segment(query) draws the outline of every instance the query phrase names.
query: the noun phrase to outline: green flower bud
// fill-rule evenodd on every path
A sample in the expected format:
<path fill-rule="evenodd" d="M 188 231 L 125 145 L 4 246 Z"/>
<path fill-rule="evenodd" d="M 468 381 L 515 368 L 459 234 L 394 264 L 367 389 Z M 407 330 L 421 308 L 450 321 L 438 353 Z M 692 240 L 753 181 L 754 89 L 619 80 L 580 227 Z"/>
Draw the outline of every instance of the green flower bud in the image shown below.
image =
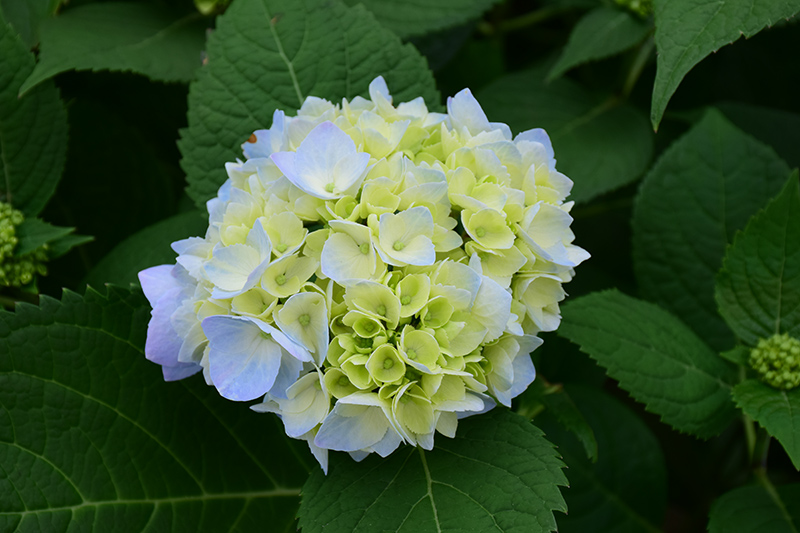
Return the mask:
<path fill-rule="evenodd" d="M 44 264 L 47 260 L 46 245 L 21 256 L 13 256 L 19 241 L 15 230 L 25 219 L 22 213 L 6 203 L 0 201 L 0 286 L 13 286 L 18 287 L 26 285 L 32 282 L 36 275 L 45 275 L 47 270 Z"/>
<path fill-rule="evenodd" d="M 750 366 L 758 373 L 761 380 L 767 384 L 777 389 L 788 390 L 800 386 L 800 341 L 785 333 L 774 335 L 768 339 L 760 339 L 757 346 L 751 350 L 749 361 Z"/>
<path fill-rule="evenodd" d="M 615 0 L 616 4 L 638 15 L 643 18 L 650 16 L 653 12 L 653 4 L 652 0 Z"/>

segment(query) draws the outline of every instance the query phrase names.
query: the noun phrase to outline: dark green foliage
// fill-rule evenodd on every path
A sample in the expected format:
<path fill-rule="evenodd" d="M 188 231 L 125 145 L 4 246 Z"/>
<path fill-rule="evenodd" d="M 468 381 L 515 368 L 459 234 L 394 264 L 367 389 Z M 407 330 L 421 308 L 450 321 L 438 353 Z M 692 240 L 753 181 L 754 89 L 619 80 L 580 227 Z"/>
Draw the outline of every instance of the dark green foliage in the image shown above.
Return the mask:
<path fill-rule="evenodd" d="M 418 532 L 422 533 L 445 531 L 481 532 L 488 531 L 528 533 L 556 531 L 553 510 L 564 512 L 566 508 L 557 486 L 567 484 L 556 452 L 540 430 L 521 417 L 499 408 L 489 413 L 460 421 L 457 437 L 451 440 L 438 436 L 434 450 L 430 452 L 407 446 L 384 459 L 372 456 L 357 464 L 342 453 L 335 453 L 327 476 L 318 470 L 314 471 L 303 489 L 303 498 L 299 514 L 301 526 L 306 533 L 320 532 L 365 533 L 376 531 Z"/>
<path fill-rule="evenodd" d="M 306 473 L 308 454 L 287 439 L 273 415 L 259 415 L 221 398 L 198 377 L 169 385 L 162 382 L 159 367 L 145 360 L 142 348 L 150 310 L 141 294 L 111 287 L 105 295 L 89 289 L 84 297 L 66 291 L 61 302 L 44 296 L 39 308 L 24 304 L 13 313 L 0 312 L 0 403 L 3 423 L 0 427 L 0 531 L 84 531 L 226 531 L 236 525 L 239 531 L 263 531 L 262 524 L 269 521 L 272 531 L 291 531 L 300 488 L 296 481 Z"/>

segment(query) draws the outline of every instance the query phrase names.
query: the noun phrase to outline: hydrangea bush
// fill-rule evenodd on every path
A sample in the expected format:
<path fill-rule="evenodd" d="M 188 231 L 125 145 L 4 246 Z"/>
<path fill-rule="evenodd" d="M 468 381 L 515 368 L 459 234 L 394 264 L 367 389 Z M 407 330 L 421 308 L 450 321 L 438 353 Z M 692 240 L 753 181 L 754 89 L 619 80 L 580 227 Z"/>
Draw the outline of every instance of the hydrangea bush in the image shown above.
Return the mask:
<path fill-rule="evenodd" d="M 797 85 L 800 63 L 785 60 L 798 35 L 798 1 L 706 0 L 73 0 L 0 0 L 0 532 L 72 531 L 242 533 L 638 532 L 713 533 L 800 530 L 800 196 Z"/>
<path fill-rule="evenodd" d="M 326 471 L 328 450 L 346 451 L 359 461 L 372 451 L 386 457 L 402 443 L 433 449 L 435 432 L 454 438 L 459 419 L 493 409 L 496 401 L 507 406 L 536 378 L 529 354 L 542 343 L 537 333 L 556 330 L 560 320 L 559 303 L 566 296 L 562 287 L 589 253 L 572 243 L 569 193 L 573 182 L 556 170 L 553 148 L 544 129 L 532 129 L 513 136 L 508 125 L 490 122 L 468 88 L 448 99 L 446 114 L 429 112 L 422 97 L 395 106 L 383 77 L 377 77 L 369 86 L 370 100 L 359 97 L 338 104 L 308 96 L 294 118 L 277 109 L 270 129 L 255 131 L 243 146 L 246 161 L 226 164 L 228 179 L 208 205 L 209 227 L 204 238 L 194 237 L 173 243 L 178 264 L 153 267 L 138 274 L 153 309 L 145 351 L 148 359 L 162 365 L 165 380 L 181 379 L 200 371 L 224 398 L 236 401 L 263 400 L 251 409 L 279 414 L 290 437 L 304 439 Z"/>

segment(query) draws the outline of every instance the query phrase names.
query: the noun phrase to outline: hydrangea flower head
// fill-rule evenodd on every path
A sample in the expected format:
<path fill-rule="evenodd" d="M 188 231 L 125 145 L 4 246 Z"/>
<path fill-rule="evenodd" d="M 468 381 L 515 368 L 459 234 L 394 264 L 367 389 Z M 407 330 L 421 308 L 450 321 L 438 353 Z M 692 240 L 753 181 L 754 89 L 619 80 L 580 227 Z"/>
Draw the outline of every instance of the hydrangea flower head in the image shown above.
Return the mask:
<path fill-rule="evenodd" d="M 777 389 L 788 390 L 800 386 L 800 341 L 785 333 L 774 335 L 767 339 L 760 339 L 756 347 L 751 350 L 749 361 L 751 367 L 756 371 L 763 382 Z"/>
<path fill-rule="evenodd" d="M 337 104 L 309 96 L 294 118 L 276 110 L 271 128 L 255 131 L 243 145 L 245 160 L 227 164 L 228 180 L 208 203 L 209 227 L 205 236 L 176 241 L 177 264 L 157 266 L 139 273 L 143 289 L 153 307 L 145 355 L 162 366 L 165 380 L 181 379 L 199 371 L 222 396 L 235 401 L 257 401 L 251 409 L 280 415 L 288 436 L 305 440 L 325 470 L 328 450 L 346 451 L 358 461 L 373 452 L 385 457 L 403 443 L 432 449 L 436 432 L 454 438 L 459 419 L 491 410 L 498 402 L 506 406 L 536 378 L 530 354 L 542 342 L 537 333 L 557 329 L 560 319 L 558 304 L 566 296 L 562 287 L 589 253 L 573 244 L 571 202 L 565 202 L 573 182 L 556 170 L 553 148 L 543 129 L 513 135 L 506 124 L 491 123 L 468 89 L 447 100 L 447 114 L 429 112 L 421 98 L 395 106 L 384 79 L 379 77 L 370 84 L 370 100 L 360 97 Z"/>

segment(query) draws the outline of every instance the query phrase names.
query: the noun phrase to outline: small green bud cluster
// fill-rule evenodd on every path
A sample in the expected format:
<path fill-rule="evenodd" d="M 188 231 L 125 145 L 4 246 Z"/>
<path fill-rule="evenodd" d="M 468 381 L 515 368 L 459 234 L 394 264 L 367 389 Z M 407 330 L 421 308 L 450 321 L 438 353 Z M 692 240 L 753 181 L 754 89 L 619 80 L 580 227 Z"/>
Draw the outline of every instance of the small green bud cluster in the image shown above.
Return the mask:
<path fill-rule="evenodd" d="M 652 0 L 615 0 L 616 4 L 638 15 L 643 18 L 650 16 L 653 12 L 653 4 Z"/>
<path fill-rule="evenodd" d="M 19 240 L 16 234 L 16 229 L 24 220 L 23 214 L 6 203 L 0 201 L 0 286 L 22 286 L 32 282 L 36 274 L 46 275 L 46 247 L 41 247 L 18 258 L 13 255 Z"/>
<path fill-rule="evenodd" d="M 0 201 L 0 265 L 8 258 L 12 256 L 14 249 L 18 243 L 18 239 L 16 235 L 16 227 L 21 224 L 24 218 L 21 212 L 15 209 L 9 204 Z"/>
<path fill-rule="evenodd" d="M 757 346 L 751 350 L 749 364 L 758 373 L 761 380 L 767 384 L 778 389 L 787 390 L 800 386 L 800 341 L 785 333 L 775 335 L 767 339 L 760 339 Z"/>

